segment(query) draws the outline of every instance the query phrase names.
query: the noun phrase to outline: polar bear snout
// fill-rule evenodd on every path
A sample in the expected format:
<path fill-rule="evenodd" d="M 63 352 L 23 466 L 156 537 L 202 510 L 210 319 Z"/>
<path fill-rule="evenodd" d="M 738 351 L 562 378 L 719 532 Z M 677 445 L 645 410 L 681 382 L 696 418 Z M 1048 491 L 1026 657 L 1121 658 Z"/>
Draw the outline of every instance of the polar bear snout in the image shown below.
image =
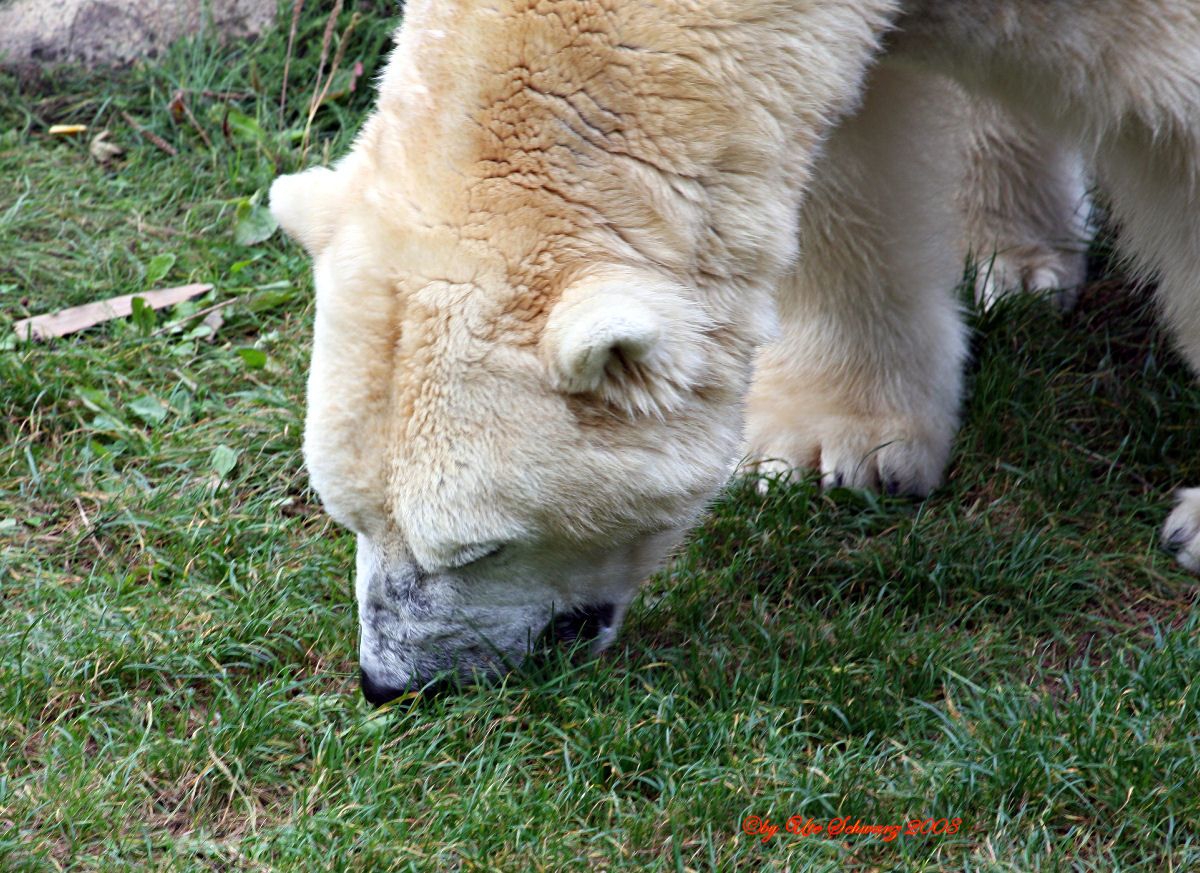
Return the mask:
<path fill-rule="evenodd" d="M 466 681 L 462 663 L 456 663 L 457 669 L 437 669 L 443 664 L 458 661 L 446 651 L 429 656 L 431 674 L 427 675 L 419 668 L 409 673 L 406 682 L 396 681 L 396 675 L 373 671 L 365 665 L 360 665 L 360 680 L 363 696 L 372 706 L 380 706 L 406 695 L 427 699 L 453 690 L 460 681 Z M 545 646 L 585 646 L 594 653 L 603 649 L 615 638 L 623 610 L 613 603 L 604 602 L 553 613 L 553 618 L 539 637 Z M 526 655 L 535 655 L 535 651 L 516 651 L 496 659 L 472 659 L 474 667 L 469 674 L 473 680 L 484 676 L 498 676 L 522 661 Z M 473 641 L 466 646 L 466 653 L 478 655 L 478 643 Z M 540 645 L 534 648 L 544 654 L 546 649 Z"/>
<path fill-rule="evenodd" d="M 435 696 L 448 689 L 452 684 L 449 680 L 441 679 L 425 684 L 415 683 L 405 686 L 393 686 L 385 682 L 378 681 L 366 668 L 360 667 L 360 678 L 363 697 L 373 706 L 380 706 L 408 694 L 416 694 L 423 698 Z"/>

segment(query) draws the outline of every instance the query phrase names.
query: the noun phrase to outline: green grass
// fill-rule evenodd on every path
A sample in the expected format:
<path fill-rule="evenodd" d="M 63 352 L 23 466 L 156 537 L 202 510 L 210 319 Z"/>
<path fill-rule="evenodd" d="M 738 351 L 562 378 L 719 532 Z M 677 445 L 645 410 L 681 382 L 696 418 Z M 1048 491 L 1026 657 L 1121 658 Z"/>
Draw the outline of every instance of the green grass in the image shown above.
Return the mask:
<path fill-rule="evenodd" d="M 357 694 L 351 537 L 327 521 L 306 485 L 299 450 L 312 306 L 306 259 L 280 238 L 239 246 L 234 227 L 274 175 L 303 165 L 298 146 L 325 21 L 313 15 L 303 21 L 287 111 L 277 110 L 286 32 L 223 49 L 202 36 L 133 71 L 0 80 L 0 322 L 158 284 L 211 281 L 216 291 L 173 317 L 231 300 L 215 338 L 189 321 L 116 322 L 52 344 L 10 344 L 0 356 L 0 869 L 929 870 L 1200 870 L 1200 625 L 1195 582 L 1154 545 L 1173 487 L 1200 481 L 1197 391 L 1143 298 L 1106 279 L 1091 286 L 1070 316 L 1028 298 L 976 317 L 972 393 L 947 486 L 921 505 L 778 482 L 762 497 L 744 482 L 725 493 L 677 561 L 647 584 L 615 649 L 596 662 L 559 656 L 493 686 L 372 712 Z M 960 817 L 954 836 L 751 838 L 740 826 L 752 814 L 781 823 L 793 814 L 881 823 Z M 319 111 L 308 161 L 342 153 L 371 99 L 367 87 Z M 108 128 L 127 156 L 109 169 L 89 157 L 86 142 L 46 136 L 57 121 Z M 345 56 L 377 74 L 388 24 L 365 4 Z M 181 87 L 213 147 L 166 108 Z M 129 127 L 122 109 L 179 150 L 170 158 Z M 233 102 L 203 92 L 247 92 Z"/>

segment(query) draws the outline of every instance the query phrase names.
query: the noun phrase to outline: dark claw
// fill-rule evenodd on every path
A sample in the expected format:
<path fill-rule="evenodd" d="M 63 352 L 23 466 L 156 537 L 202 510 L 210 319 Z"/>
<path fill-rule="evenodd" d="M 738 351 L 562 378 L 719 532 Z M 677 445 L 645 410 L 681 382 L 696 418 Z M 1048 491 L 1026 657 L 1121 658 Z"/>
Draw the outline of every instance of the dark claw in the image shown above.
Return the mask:
<path fill-rule="evenodd" d="M 843 473 L 834 471 L 833 478 L 830 487 L 833 488 L 843 488 L 845 479 L 844 479 Z"/>
<path fill-rule="evenodd" d="M 1181 550 L 1189 538 L 1188 531 L 1185 527 L 1178 527 L 1171 531 L 1163 543 L 1163 547 L 1169 554 L 1175 554 Z"/>
<path fill-rule="evenodd" d="M 885 491 L 888 496 L 896 496 L 902 493 L 902 483 L 898 477 L 891 477 L 887 479 L 885 486 Z"/>

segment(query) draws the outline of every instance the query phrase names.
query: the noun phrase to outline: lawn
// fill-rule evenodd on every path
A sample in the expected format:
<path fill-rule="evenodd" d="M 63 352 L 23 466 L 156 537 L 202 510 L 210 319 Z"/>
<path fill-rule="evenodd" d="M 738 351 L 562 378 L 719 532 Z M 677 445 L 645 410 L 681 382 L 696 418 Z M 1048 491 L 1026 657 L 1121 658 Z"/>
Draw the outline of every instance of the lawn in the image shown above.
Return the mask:
<path fill-rule="evenodd" d="M 303 392 L 313 311 L 307 260 L 266 223 L 260 201 L 273 176 L 342 154 L 369 104 L 390 27 L 383 4 L 347 3 L 321 64 L 325 14 L 302 16 L 290 65 L 288 100 L 279 108 L 289 22 L 255 44 L 222 46 L 202 33 L 154 62 L 118 73 L 0 76 L 0 334 L 0 481 L 0 870 L 161 870 L 1200 870 L 1200 620 L 1196 582 L 1156 546 L 1173 487 L 1200 483 L 1199 393 L 1159 327 L 1146 293 L 1128 288 L 1097 247 L 1095 280 L 1069 315 L 1034 297 L 975 314 L 970 396 L 947 485 L 919 505 L 842 490 L 822 493 L 813 481 L 732 484 L 673 564 L 647 583 L 616 646 L 599 660 L 560 654 L 487 687 L 370 710 L 357 689 L 352 537 L 325 518 L 301 468 Z M 82 302 L 195 281 L 216 286 L 205 298 L 47 343 L 14 342 L 10 321 Z M 842 817 L 866 825 L 934 821 L 937 834 L 828 833 Z M 102 129 L 125 155 L 102 162 L 88 147 Z M 317 71 L 338 68 L 309 125 Z M 820 833 L 788 833 L 792 815 L 824 826 Z M 780 826 L 775 835 L 746 833 L 750 816 Z M 47 134 L 57 122 L 89 126 L 75 138 Z"/>

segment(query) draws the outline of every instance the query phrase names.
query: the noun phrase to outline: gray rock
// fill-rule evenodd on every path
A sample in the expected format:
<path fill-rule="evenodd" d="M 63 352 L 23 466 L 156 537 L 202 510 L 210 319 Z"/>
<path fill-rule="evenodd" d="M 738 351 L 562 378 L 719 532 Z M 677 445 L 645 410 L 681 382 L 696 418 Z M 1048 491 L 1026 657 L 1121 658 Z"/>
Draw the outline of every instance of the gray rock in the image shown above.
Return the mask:
<path fill-rule="evenodd" d="M 219 32 L 235 39 L 258 35 L 273 22 L 278 0 L 0 0 L 0 65 L 14 66 L 77 62 L 92 66 L 126 64 L 138 58 L 152 57 L 184 34 L 194 33 L 210 22 Z"/>

